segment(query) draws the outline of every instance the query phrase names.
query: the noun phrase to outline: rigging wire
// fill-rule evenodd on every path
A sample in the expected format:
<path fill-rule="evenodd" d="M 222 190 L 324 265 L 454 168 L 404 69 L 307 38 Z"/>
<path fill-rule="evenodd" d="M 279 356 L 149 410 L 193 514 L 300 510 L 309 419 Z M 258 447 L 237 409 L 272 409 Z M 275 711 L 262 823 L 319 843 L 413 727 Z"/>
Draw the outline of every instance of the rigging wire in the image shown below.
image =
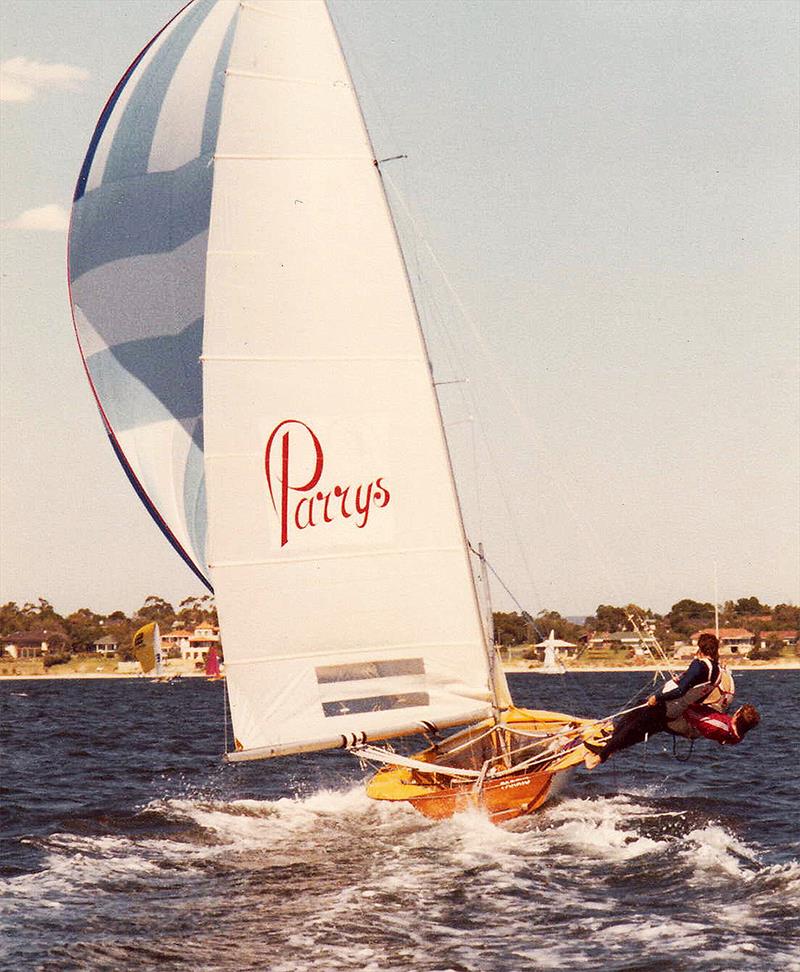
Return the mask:
<path fill-rule="evenodd" d="M 223 688 L 223 757 L 228 753 L 228 721 L 229 717 L 228 706 L 228 698 L 227 677 Z"/>
<path fill-rule="evenodd" d="M 420 227 L 420 220 L 412 212 L 405 197 L 394 180 L 388 174 L 384 174 L 384 181 L 392 190 L 393 195 L 411 226 L 413 244 L 421 243 L 434 267 L 440 276 L 454 304 L 472 335 L 477 349 L 483 356 L 485 370 L 491 373 L 489 377 L 498 393 L 502 395 L 510 411 L 523 426 L 524 420 L 518 401 L 511 395 L 504 377 L 499 374 L 496 363 L 486 344 L 483 335 L 458 294 L 441 262 Z M 569 482 L 562 480 L 556 481 L 548 472 L 548 464 L 543 462 L 538 474 L 558 489 L 558 495 L 600 567 L 600 572 L 618 604 L 623 602 L 608 563 L 602 553 L 602 547 L 587 518 L 579 514 L 577 505 L 569 495 Z M 524 568 L 527 580 L 539 603 L 541 598 L 537 590 L 525 547 L 521 542 L 518 529 L 514 528 L 513 533 Z M 498 487 L 510 521 L 515 524 L 515 516 L 501 479 L 498 478 Z M 480 428 L 485 447 L 495 469 L 500 468 L 485 429 Z M 473 399 L 473 409 L 476 414 L 481 415 L 481 406 Z M 543 441 L 547 439 L 546 432 L 539 427 L 538 434 Z M 417 263 L 417 281 L 422 284 L 423 280 Z M 412 247 L 403 244 L 404 251 Z M 450 338 L 449 334 L 445 329 L 444 336 Z M 547 450 L 553 452 L 552 446 Z"/>

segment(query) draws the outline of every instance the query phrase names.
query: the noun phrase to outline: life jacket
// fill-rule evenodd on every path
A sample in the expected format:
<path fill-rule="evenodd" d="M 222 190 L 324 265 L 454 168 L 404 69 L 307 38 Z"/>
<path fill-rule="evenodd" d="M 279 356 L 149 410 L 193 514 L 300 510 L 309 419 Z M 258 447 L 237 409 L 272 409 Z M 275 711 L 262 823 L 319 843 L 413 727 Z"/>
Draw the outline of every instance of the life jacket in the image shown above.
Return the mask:
<path fill-rule="evenodd" d="M 672 721 L 681 716 L 684 711 L 689 705 L 700 702 L 713 708 L 717 711 L 724 711 L 732 700 L 734 692 L 733 680 L 729 672 L 717 662 L 717 677 L 713 678 L 713 662 L 709 659 L 702 656 L 699 660 L 707 666 L 708 672 L 708 680 L 692 687 L 680 698 L 668 701 L 666 705 L 667 720 Z M 669 689 L 671 683 L 667 683 L 664 688 Z"/>
<path fill-rule="evenodd" d="M 735 686 L 733 677 L 729 670 L 720 664 L 719 669 L 719 675 L 711 691 L 702 701 L 704 706 L 711 708 L 718 712 L 725 712 L 730 706 L 733 701 L 735 694 Z"/>
<path fill-rule="evenodd" d="M 736 731 L 733 718 L 710 708 L 706 704 L 700 705 L 688 706 L 681 715 L 667 724 L 667 730 L 673 734 L 682 736 L 689 739 L 707 738 L 723 744 L 736 744 L 741 741 L 741 737 Z"/>

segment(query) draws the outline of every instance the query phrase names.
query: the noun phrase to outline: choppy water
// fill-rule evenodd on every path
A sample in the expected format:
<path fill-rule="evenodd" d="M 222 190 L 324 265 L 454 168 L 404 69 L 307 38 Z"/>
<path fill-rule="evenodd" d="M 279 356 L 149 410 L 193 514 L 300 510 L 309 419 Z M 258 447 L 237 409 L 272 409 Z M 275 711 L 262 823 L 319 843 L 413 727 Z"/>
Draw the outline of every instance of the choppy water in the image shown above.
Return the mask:
<path fill-rule="evenodd" d="M 800 791 L 796 776 L 796 704 L 800 694 L 800 672 L 752 672 L 739 676 L 739 696 L 760 706 L 765 722 L 738 748 L 701 743 L 686 764 L 674 760 L 667 737 L 623 754 L 593 774 L 578 772 L 563 797 L 539 815 L 496 828 L 476 813 L 431 823 L 408 808 L 371 802 L 363 794 L 359 764 L 343 753 L 233 766 L 221 766 L 223 685 L 193 679 L 166 686 L 142 681 L 9 681 L 0 683 L 1 722 L 0 967 L 17 970 L 341 970 L 748 970 L 800 970 Z M 516 701 L 600 716 L 623 703 L 648 676 L 634 673 L 510 677 Z"/>

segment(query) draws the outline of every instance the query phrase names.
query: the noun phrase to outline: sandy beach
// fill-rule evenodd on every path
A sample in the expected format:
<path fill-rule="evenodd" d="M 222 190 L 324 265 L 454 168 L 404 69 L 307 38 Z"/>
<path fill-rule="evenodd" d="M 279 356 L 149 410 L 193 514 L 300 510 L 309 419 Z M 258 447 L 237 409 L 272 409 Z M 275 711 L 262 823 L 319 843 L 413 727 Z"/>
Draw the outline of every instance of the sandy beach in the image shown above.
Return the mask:
<path fill-rule="evenodd" d="M 569 666 L 554 672 L 544 671 L 542 667 L 513 664 L 503 664 L 504 672 L 512 674 L 527 674 L 554 675 L 608 672 L 655 672 L 664 670 L 665 666 L 650 665 L 612 666 L 588 665 Z M 108 671 L 99 672 L 77 671 L 68 672 L 48 672 L 40 674 L 0 674 L 0 681 L 7 680 L 89 679 L 93 680 L 104 679 L 150 680 L 153 676 L 135 673 Z M 728 665 L 729 670 L 736 671 L 793 670 L 800 669 L 800 660 L 781 659 L 768 661 Z M 182 678 L 206 678 L 203 672 L 175 670 L 166 672 L 170 675 Z M 675 665 L 675 670 L 680 669 L 682 665 Z"/>

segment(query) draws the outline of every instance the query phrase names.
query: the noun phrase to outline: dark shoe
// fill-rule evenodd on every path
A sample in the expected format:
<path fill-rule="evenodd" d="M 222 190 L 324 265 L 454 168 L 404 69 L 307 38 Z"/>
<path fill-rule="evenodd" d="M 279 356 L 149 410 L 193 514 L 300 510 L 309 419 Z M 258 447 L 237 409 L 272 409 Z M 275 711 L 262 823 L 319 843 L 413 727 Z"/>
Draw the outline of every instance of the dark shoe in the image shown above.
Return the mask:
<path fill-rule="evenodd" d="M 605 748 L 604 746 L 584 741 L 583 746 L 588 750 L 595 755 L 602 756 Z"/>

